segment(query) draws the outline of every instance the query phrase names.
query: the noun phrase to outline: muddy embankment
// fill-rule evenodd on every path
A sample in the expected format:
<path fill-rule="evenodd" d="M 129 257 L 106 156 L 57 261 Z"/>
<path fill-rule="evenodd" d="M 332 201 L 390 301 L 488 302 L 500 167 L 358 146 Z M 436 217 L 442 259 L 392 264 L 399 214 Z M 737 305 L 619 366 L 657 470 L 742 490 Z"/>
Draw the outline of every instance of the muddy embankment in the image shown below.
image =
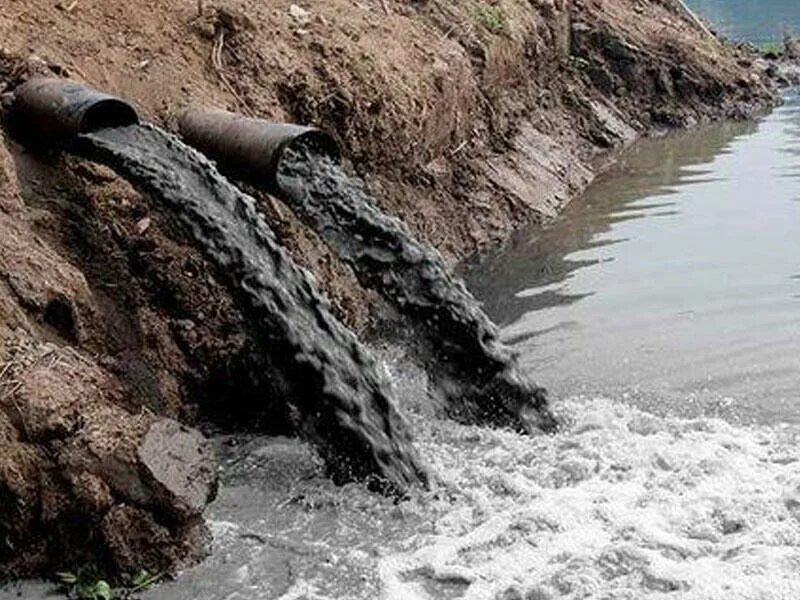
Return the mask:
<path fill-rule="evenodd" d="M 720 43 L 687 19 L 667 0 L 500 0 L 496 2 L 337 0 L 298 6 L 288 2 L 166 2 L 5 0 L 0 20 L 0 84 L 6 92 L 33 75 L 70 76 L 133 100 L 148 119 L 171 128 L 176 113 L 194 102 L 278 121 L 312 122 L 332 132 L 380 205 L 452 260 L 461 258 L 526 222 L 547 219 L 586 186 L 609 153 L 642 134 L 717 118 L 746 116 L 775 102 L 768 71 L 744 51 Z M 205 535 L 201 511 L 214 492 L 214 466 L 203 437 L 193 427 L 209 422 L 228 430 L 293 431 L 299 424 L 281 401 L 282 385 L 268 377 L 247 319 L 213 265 L 142 195 L 108 168 L 61 154 L 27 153 L 7 136 L 0 152 L 0 578 L 19 577 L 100 560 L 102 568 L 121 574 L 176 567 L 196 560 Z M 377 296 L 359 286 L 353 273 L 280 200 L 262 195 L 259 208 L 295 260 L 313 271 L 339 319 L 362 330 Z"/>

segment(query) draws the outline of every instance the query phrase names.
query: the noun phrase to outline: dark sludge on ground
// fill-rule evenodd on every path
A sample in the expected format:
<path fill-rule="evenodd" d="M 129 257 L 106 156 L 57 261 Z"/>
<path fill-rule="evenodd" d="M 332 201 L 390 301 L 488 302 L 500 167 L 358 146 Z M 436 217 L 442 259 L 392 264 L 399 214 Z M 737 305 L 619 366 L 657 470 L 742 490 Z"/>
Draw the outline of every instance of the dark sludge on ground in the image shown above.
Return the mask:
<path fill-rule="evenodd" d="M 155 210 L 163 210 L 217 268 L 259 339 L 265 367 L 281 381 L 288 395 L 286 401 L 296 408 L 299 433 L 315 444 L 333 480 L 338 483 L 365 479 L 373 489 L 401 495 L 413 485 L 427 482 L 427 475 L 414 449 L 406 422 L 396 411 L 391 389 L 366 350 L 349 330 L 334 317 L 310 276 L 291 261 L 258 211 L 254 200 L 229 183 L 206 158 L 169 134 L 152 125 L 134 125 L 79 135 L 68 147 L 71 152 L 111 167 L 152 198 Z"/>

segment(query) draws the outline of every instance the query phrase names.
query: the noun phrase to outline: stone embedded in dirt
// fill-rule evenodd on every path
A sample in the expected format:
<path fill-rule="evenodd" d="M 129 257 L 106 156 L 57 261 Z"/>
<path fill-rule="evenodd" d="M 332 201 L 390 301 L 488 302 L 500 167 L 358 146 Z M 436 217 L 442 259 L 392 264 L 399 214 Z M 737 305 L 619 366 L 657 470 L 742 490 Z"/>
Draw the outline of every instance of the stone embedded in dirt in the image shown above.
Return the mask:
<path fill-rule="evenodd" d="M 292 4 L 289 9 L 289 13 L 296 22 L 300 25 L 306 25 L 310 22 L 312 13 L 296 4 Z"/>
<path fill-rule="evenodd" d="M 217 475 L 210 443 L 198 432 L 188 428 L 171 419 L 162 419 L 153 423 L 145 436 L 138 450 L 138 459 L 160 502 L 170 511 L 176 511 L 183 517 L 199 516 L 215 493 L 217 482 Z"/>
<path fill-rule="evenodd" d="M 137 234 L 141 235 L 145 233 L 149 228 L 151 224 L 151 219 L 148 217 L 144 217 L 136 223 L 135 227 Z"/>

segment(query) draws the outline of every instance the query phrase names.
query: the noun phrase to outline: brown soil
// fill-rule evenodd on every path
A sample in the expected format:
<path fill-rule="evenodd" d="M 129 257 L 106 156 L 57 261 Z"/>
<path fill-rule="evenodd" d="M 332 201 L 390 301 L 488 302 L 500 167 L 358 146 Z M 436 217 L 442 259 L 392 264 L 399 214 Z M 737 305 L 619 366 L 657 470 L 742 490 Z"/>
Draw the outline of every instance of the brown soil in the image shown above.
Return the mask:
<path fill-rule="evenodd" d="M 591 180 L 599 163 L 636 136 L 716 118 L 745 116 L 776 101 L 766 72 L 740 50 L 720 44 L 682 17 L 669 0 L 328 1 L 303 4 L 299 11 L 288 1 L 221 0 L 201 2 L 201 15 L 193 2 L 97 0 L 0 0 L 0 93 L 35 73 L 66 75 L 133 100 L 146 118 L 170 125 L 176 112 L 193 102 L 278 120 L 313 122 L 331 131 L 385 208 L 452 259 L 461 258 L 523 223 L 552 217 Z M 46 572 L 91 559 L 118 573 L 173 566 L 198 558 L 202 509 L 214 490 L 213 468 L 201 435 L 175 423 L 195 424 L 200 413 L 225 426 L 287 431 L 291 421 L 280 401 L 280 385 L 264 378 L 241 314 L 210 266 L 139 193 L 104 167 L 58 157 L 34 157 L 7 139 L 0 151 L 0 578 Z M 263 211 L 295 259 L 312 270 L 341 318 L 358 329 L 366 323 L 374 297 L 358 286 L 351 272 L 278 200 L 263 198 Z M 173 463 L 159 461 L 152 444 L 172 449 Z"/>

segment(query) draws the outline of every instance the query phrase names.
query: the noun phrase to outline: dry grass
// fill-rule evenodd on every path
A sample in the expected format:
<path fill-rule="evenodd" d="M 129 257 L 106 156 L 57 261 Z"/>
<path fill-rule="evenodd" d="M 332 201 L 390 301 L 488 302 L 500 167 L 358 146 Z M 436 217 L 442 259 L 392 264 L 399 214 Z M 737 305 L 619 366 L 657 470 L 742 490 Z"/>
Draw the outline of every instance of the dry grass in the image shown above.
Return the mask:
<path fill-rule="evenodd" d="M 215 37 L 211 52 L 211 66 L 225 89 L 235 98 L 242 112 L 251 117 L 255 116 L 248 104 L 240 95 L 230 81 L 226 73 L 223 58 L 223 53 L 225 46 L 226 33 L 231 34 L 235 33 L 234 20 L 232 16 L 221 10 L 217 9 L 214 25 Z"/>

